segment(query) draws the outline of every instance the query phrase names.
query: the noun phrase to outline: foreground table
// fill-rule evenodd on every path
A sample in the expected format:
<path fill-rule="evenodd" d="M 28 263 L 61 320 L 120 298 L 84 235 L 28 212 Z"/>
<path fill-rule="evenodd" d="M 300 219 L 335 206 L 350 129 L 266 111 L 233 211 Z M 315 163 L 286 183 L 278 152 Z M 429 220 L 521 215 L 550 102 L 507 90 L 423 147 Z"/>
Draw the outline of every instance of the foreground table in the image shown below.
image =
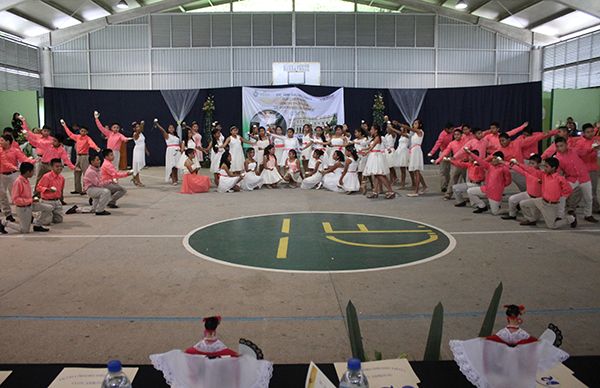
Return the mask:
<path fill-rule="evenodd" d="M 97 367 L 104 368 L 104 365 L 90 364 L 1 364 L 0 370 L 12 370 L 13 372 L 0 387 L 5 388 L 29 388 L 46 387 L 51 383 L 64 367 Z M 473 387 L 463 376 L 453 361 L 428 362 L 424 361 L 414 361 L 410 364 L 421 381 L 420 388 L 427 388 L 451 387 L 455 388 L 468 387 Z M 308 368 L 308 364 L 282 364 L 274 366 L 270 387 L 295 388 L 304 388 L 304 381 Z M 600 356 L 582 356 L 569 358 L 564 364 L 575 372 L 577 378 L 590 387 L 600 387 Z M 140 368 L 133 382 L 133 387 L 142 388 L 148 387 L 155 388 L 168 387 L 161 373 L 149 365 L 127 365 L 126 366 Z M 338 381 L 333 364 L 318 364 L 319 368 L 337 385 Z"/>

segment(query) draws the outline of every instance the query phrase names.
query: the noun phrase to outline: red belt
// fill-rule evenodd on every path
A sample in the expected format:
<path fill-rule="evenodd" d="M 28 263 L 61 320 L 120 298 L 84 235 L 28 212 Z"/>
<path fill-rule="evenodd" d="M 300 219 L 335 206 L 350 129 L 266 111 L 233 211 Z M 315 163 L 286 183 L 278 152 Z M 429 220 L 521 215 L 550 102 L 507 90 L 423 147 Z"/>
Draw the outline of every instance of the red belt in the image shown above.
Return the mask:
<path fill-rule="evenodd" d="M 181 146 L 177 145 L 167 145 L 167 148 L 175 148 L 175 147 L 179 148 Z"/>
<path fill-rule="evenodd" d="M 275 144 L 274 147 L 277 148 L 282 148 L 285 146 L 282 144 Z"/>

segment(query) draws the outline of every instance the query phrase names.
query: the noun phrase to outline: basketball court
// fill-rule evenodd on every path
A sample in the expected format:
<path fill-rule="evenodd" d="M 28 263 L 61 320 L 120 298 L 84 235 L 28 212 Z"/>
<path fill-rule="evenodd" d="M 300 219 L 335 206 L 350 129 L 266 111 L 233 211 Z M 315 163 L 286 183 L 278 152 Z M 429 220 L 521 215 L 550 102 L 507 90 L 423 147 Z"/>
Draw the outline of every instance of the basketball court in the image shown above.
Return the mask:
<path fill-rule="evenodd" d="M 376 350 L 388 358 L 406 353 L 410 359 L 422 359 L 433 306 L 442 301 L 445 312 L 442 358 L 451 359 L 447 340 L 476 337 L 495 286 L 502 280 L 504 287 L 502 303 L 518 303 L 527 306 L 524 327 L 536 336 L 551 322 L 559 326 L 566 337 L 562 348 L 574 355 L 599 354 L 600 344 L 595 338 L 600 305 L 596 282 L 600 274 L 596 242 L 600 229 L 584 222 L 576 231 L 526 227 L 488 215 L 475 215 L 468 209 L 457 209 L 434 193 L 414 200 L 403 196 L 393 200 L 370 200 L 360 195 L 344 195 L 318 190 L 267 189 L 239 194 L 210 193 L 191 196 L 179 195 L 176 188 L 162 185 L 163 168 L 151 168 L 143 171 L 146 188 L 136 188 L 127 182 L 128 194 L 109 218 L 73 214 L 49 233 L 3 238 L 3 281 L 0 285 L 0 340 L 5 346 L 3 362 L 102 363 L 115 356 L 127 363 L 147 363 L 149 354 L 191 346 L 202 336 L 201 316 L 220 313 L 225 319 L 219 331 L 226 343 L 235 344 L 241 336 L 258 343 L 270 360 L 279 363 L 327 362 L 345 359 L 350 352 L 345 323 L 345 306 L 350 299 L 357 307 L 366 351 L 371 358 Z M 437 186 L 437 170 L 427 170 L 426 179 L 433 189 Z M 68 205 L 83 202 L 79 197 L 67 196 Z M 496 327 L 504 322 L 499 315 Z M 67 176 L 67 188 L 73 183 Z"/>

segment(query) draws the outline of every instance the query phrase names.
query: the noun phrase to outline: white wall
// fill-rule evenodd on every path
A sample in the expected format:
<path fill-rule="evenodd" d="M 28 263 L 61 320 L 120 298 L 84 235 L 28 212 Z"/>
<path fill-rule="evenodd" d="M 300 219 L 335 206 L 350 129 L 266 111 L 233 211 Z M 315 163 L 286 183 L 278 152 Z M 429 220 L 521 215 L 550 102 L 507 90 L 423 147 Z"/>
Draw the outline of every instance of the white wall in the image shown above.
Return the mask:
<path fill-rule="evenodd" d="M 447 18 L 424 14 L 292 13 L 266 14 L 225 13 L 196 15 L 162 14 L 142 17 L 119 25 L 112 25 L 52 48 L 53 83 L 55 87 L 105 89 L 170 89 L 262 85 L 271 84 L 271 64 L 275 61 L 315 61 L 321 63 L 322 84 L 334 86 L 395 88 L 424 88 L 503 84 L 529 81 L 529 46 L 509 39 L 497 33 Z"/>

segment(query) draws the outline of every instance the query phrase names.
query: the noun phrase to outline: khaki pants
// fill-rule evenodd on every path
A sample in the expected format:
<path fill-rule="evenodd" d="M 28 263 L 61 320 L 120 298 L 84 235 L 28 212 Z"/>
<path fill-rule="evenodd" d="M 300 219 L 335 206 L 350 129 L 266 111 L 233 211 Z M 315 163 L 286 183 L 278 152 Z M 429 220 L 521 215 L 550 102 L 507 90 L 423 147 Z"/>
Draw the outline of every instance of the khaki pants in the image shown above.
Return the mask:
<path fill-rule="evenodd" d="M 104 187 L 107 189 L 111 192 L 111 199 L 109 202 L 110 205 L 116 205 L 117 200 L 118 200 L 126 194 L 127 190 L 118 184 L 114 183 L 112 183 Z"/>
<path fill-rule="evenodd" d="M 450 178 L 449 182 L 445 196 L 447 198 L 451 198 L 453 191 L 453 186 L 459 183 L 466 181 L 467 170 L 456 166 L 452 165 L 450 171 Z"/>
<path fill-rule="evenodd" d="M 42 200 L 42 204 L 48 205 L 52 211 L 40 217 L 40 222 L 44 225 L 49 225 L 52 223 L 57 224 L 63 222 L 63 209 L 60 200 Z"/>
<path fill-rule="evenodd" d="M 89 166 L 89 162 L 88 155 L 77 155 L 75 166 L 74 177 L 74 185 L 75 191 L 79 192 L 79 193 L 83 192 L 82 185 L 82 177 Z"/>
<path fill-rule="evenodd" d="M 42 203 L 34 202 L 31 206 L 23 207 L 16 207 L 15 214 L 19 220 L 19 222 L 6 222 L 6 227 L 8 232 L 17 233 L 29 233 L 32 219 L 32 212 L 41 213 L 38 217 L 33 220 L 33 224 L 36 226 L 42 226 L 41 219 L 43 218 L 52 217 L 52 206 Z"/>
<path fill-rule="evenodd" d="M 536 221 L 540 218 L 543 218 L 548 228 L 555 229 L 569 224 L 574 221 L 574 217 L 570 215 L 557 221 L 559 209 L 559 204 L 554 204 L 547 202 L 541 198 L 536 198 L 534 199 L 528 199 L 521 202 L 520 204 L 523 214 L 528 221 Z"/>
<path fill-rule="evenodd" d="M 114 158 L 112 163 L 114 167 L 118 170 L 119 170 L 120 156 L 120 150 L 113 150 L 113 152 Z"/>
<path fill-rule="evenodd" d="M 510 196 L 508 200 L 509 212 L 509 216 L 515 217 L 517 214 L 517 207 L 520 203 L 522 201 L 529 199 L 531 199 L 530 195 L 526 192 L 521 192 Z"/>
<path fill-rule="evenodd" d="M 442 191 L 447 190 L 449 184 L 450 178 L 451 163 L 447 161 L 443 160 L 442 160 L 439 166 L 440 184 L 440 185 Z"/>
<path fill-rule="evenodd" d="M 456 203 L 458 204 L 466 201 L 465 196 L 466 195 L 469 188 L 475 187 L 479 187 L 479 184 L 468 182 L 466 183 L 460 183 L 456 184 L 452 187 L 456 199 Z"/>
<path fill-rule="evenodd" d="M 573 190 L 572 194 L 567 198 L 561 198 L 559 209 L 559 217 L 564 219 L 565 207 L 570 212 L 574 213 L 579 204 L 583 199 L 583 204 L 584 216 L 588 217 L 592 215 L 593 202 L 592 195 L 592 181 L 581 184 L 579 182 L 571 183 L 569 182 Z"/>
<path fill-rule="evenodd" d="M 592 189 L 592 208 L 593 212 L 597 213 L 600 212 L 600 203 L 598 199 L 598 192 L 597 190 L 598 186 L 598 182 L 599 172 L 597 171 L 590 171 L 589 174 L 590 174 Z"/>
<path fill-rule="evenodd" d="M 0 174 L 0 209 L 5 217 L 12 215 L 10 204 L 11 200 L 11 193 L 12 185 L 19 173 L 16 172 L 8 175 Z"/>
<path fill-rule="evenodd" d="M 92 206 L 90 212 L 100 212 L 104 211 L 107 205 L 112 198 L 111 192 L 108 188 L 100 187 L 89 187 L 87 191 L 88 196 L 92 199 Z"/>
<path fill-rule="evenodd" d="M 472 187 L 467 190 L 471 206 L 475 207 L 482 208 L 486 207 L 486 205 L 482 198 L 487 198 L 486 194 L 482 191 L 481 187 Z M 501 202 L 496 201 L 488 198 L 491 214 L 496 215 L 499 213 Z"/>

